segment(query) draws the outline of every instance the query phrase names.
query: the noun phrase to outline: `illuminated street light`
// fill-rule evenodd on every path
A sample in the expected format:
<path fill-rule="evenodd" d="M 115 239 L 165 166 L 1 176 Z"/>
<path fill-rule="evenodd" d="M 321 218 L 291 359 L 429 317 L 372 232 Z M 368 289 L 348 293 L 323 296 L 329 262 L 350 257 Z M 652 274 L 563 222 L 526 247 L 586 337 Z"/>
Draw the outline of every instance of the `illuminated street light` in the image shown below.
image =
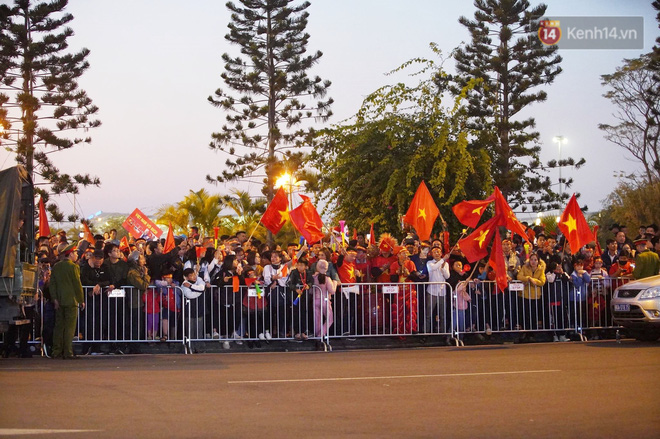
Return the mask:
<path fill-rule="evenodd" d="M 567 143 L 567 139 L 563 136 L 559 135 L 561 136 L 556 136 L 553 138 L 553 142 L 558 144 L 559 150 L 559 160 L 558 164 L 559 170 L 559 187 L 560 201 L 562 198 L 563 193 L 562 188 L 562 167 L 560 161 L 561 163 L 561 150 L 562 144 L 566 144 Z"/>

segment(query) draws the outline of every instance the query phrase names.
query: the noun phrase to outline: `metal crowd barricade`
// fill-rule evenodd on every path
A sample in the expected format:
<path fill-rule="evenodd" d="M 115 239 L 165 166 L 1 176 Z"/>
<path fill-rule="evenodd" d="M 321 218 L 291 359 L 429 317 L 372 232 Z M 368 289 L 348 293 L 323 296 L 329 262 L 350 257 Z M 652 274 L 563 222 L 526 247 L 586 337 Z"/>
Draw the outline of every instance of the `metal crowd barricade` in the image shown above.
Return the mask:
<path fill-rule="evenodd" d="M 254 287 L 241 286 L 235 293 L 232 286 L 207 288 L 198 299 L 185 299 L 181 287 L 151 287 L 144 293 L 130 286 L 123 286 L 113 293 L 105 291 L 95 294 L 92 287 L 84 287 L 87 308 L 79 313 L 77 343 L 82 343 L 84 353 L 102 342 L 116 347 L 131 343 L 145 343 L 159 340 L 183 343 L 187 352 L 192 352 L 192 343 L 198 341 L 216 341 L 239 344 L 246 340 L 294 340 L 297 334 L 322 343 L 325 350 L 331 350 L 331 339 L 427 335 L 444 336 L 452 343 L 460 345 L 466 334 L 509 333 L 527 335 L 543 332 L 559 337 L 573 335 L 581 339 L 603 337 L 608 330 L 621 329 L 613 325 L 610 303 L 614 289 L 632 280 L 627 278 L 594 278 L 580 289 L 569 282 L 548 282 L 542 287 L 532 287 L 531 294 L 539 299 L 523 298 L 522 283 L 514 281 L 502 292 L 493 281 L 470 282 L 463 293 L 468 295 L 459 301 L 459 292 L 446 283 L 366 283 L 338 286 L 334 294 L 325 293 L 317 286 L 312 286 L 300 298 L 288 288 L 261 289 L 261 298 Z M 34 319 L 32 341 L 40 339 L 44 345 L 52 338 L 53 315 L 44 300 L 39 300 L 35 306 L 40 315 Z"/>
<path fill-rule="evenodd" d="M 143 293 L 131 286 L 123 286 L 112 291 L 101 290 L 95 293 L 93 287 L 83 287 L 86 301 L 85 310 L 79 310 L 77 335 L 79 342 L 88 343 L 129 343 L 149 341 L 168 341 L 183 342 L 182 335 L 181 288 L 176 286 L 159 287 L 151 286 Z"/>

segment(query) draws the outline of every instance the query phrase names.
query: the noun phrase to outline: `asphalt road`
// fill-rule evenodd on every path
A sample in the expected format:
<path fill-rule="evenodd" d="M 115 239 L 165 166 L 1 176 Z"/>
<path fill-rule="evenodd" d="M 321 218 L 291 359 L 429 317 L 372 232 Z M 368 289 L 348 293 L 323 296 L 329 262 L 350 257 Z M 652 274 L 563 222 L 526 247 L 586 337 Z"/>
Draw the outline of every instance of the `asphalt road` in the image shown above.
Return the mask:
<path fill-rule="evenodd" d="M 602 342 L 489 346 L 458 348 L 447 347 L 386 351 L 212 354 L 190 356 L 150 355 L 88 357 L 75 361 L 51 360 L 41 358 L 0 360 L 0 437 L 126 438 L 171 437 L 210 438 L 374 437 L 519 438 L 659 438 L 660 430 L 660 344 L 606 341 Z"/>

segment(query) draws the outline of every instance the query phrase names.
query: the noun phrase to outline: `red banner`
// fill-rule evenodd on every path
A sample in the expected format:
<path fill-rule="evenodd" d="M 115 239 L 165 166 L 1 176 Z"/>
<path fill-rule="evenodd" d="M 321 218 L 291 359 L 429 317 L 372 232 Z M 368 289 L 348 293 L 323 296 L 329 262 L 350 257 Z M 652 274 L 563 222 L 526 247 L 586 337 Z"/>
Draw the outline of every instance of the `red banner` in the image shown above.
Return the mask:
<path fill-rule="evenodd" d="M 163 232 L 160 228 L 143 213 L 138 209 L 136 208 L 127 218 L 122 225 L 130 235 L 137 239 L 142 237 L 148 240 L 154 240 L 160 238 Z"/>

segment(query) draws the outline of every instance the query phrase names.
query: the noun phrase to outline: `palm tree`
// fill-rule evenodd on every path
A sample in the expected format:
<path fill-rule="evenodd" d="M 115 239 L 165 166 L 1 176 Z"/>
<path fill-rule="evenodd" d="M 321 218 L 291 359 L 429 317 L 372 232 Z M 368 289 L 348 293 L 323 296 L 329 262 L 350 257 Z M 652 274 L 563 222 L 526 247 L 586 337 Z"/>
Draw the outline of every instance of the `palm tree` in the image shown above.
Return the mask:
<path fill-rule="evenodd" d="M 162 206 L 156 213 L 159 223 L 168 223 L 171 221 L 174 227 L 179 227 L 180 231 L 187 232 L 189 225 L 195 225 L 199 228 L 200 236 L 213 236 L 213 228 L 216 226 L 221 226 L 220 215 L 224 205 L 220 195 L 210 195 L 205 189 L 201 189 L 197 192 L 190 190 L 188 195 L 182 201 L 172 205 Z"/>
<path fill-rule="evenodd" d="M 257 225 L 260 220 L 262 215 L 265 210 L 267 202 L 265 197 L 251 197 L 248 192 L 237 189 L 232 189 L 231 192 L 234 195 L 226 195 L 221 198 L 223 205 L 231 209 L 235 215 L 228 215 L 223 217 L 223 223 L 234 233 L 240 230 L 250 233 Z M 261 237 L 262 232 L 257 236 Z"/>

